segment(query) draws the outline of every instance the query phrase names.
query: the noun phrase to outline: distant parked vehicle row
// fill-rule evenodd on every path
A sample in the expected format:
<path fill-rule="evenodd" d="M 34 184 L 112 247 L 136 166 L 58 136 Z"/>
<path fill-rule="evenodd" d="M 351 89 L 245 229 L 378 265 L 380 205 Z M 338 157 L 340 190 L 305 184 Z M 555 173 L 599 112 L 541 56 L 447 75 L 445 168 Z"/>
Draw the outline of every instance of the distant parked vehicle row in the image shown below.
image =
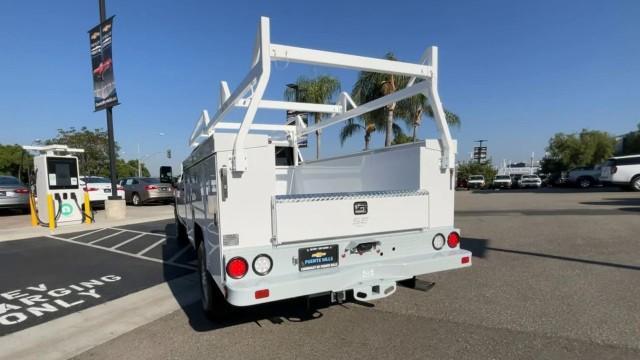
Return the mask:
<path fill-rule="evenodd" d="M 503 188 L 510 189 L 512 186 L 512 181 L 511 176 L 507 175 L 497 175 L 494 179 L 492 186 L 494 188 L 500 189 Z"/>

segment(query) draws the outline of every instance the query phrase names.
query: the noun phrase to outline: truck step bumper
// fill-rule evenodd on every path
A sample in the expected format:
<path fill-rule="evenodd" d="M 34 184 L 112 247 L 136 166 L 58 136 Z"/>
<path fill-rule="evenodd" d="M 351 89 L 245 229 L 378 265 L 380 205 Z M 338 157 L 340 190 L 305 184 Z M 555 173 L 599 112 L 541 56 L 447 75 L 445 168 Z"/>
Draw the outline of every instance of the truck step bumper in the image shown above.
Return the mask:
<path fill-rule="evenodd" d="M 383 298 L 394 293 L 397 287 L 396 282 L 418 275 L 462 268 L 471 266 L 471 254 L 468 250 L 457 249 L 429 254 L 420 254 L 404 257 L 391 259 L 370 264 L 361 264 L 341 266 L 334 268 L 285 275 L 242 282 L 226 283 L 226 297 L 228 302 L 236 306 L 246 306 L 326 292 L 335 292 L 353 290 L 356 298 L 362 300 L 373 300 Z M 264 296 L 265 292 L 269 296 L 258 298 L 258 293 Z"/>

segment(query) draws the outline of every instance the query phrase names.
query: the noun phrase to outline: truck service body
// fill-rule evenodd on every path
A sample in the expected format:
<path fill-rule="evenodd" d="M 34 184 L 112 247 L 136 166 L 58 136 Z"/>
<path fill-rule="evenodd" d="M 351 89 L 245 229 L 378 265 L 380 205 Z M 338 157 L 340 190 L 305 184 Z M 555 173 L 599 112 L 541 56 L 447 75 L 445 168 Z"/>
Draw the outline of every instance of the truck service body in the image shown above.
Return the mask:
<path fill-rule="evenodd" d="M 352 291 L 355 298 L 368 301 L 389 296 L 396 290 L 396 283 L 418 275 L 471 266 L 471 254 L 459 246 L 460 231 L 454 227 L 454 165 L 456 142 L 451 139 L 437 91 L 437 47 L 428 48 L 419 64 L 406 63 L 272 44 L 269 37 L 269 18 L 262 18 L 258 31 L 252 70 L 232 94 L 225 82 L 221 84 L 220 106 L 213 118 L 204 110 L 190 138 L 193 153 L 183 162 L 181 180 L 176 188 L 176 217 L 179 236 L 187 238 L 198 251 L 204 308 L 208 314 L 223 311 L 210 297 L 219 294 L 226 305 L 245 306 L 296 297 L 331 292 L 337 300 L 344 299 L 345 291 Z M 440 138 L 312 161 L 303 161 L 297 144 L 305 135 L 328 126 L 339 123 L 419 93 L 426 94 L 433 109 Z M 278 60 L 397 74 L 411 77 L 406 88 L 357 107 L 346 93 L 342 93 L 336 105 L 263 100 L 262 96 L 269 78 L 271 62 Z M 258 108 L 330 113 L 324 122 L 307 127 L 298 115 L 291 125 L 257 124 L 252 121 Z M 232 107 L 246 110 L 241 122 L 222 122 Z"/>

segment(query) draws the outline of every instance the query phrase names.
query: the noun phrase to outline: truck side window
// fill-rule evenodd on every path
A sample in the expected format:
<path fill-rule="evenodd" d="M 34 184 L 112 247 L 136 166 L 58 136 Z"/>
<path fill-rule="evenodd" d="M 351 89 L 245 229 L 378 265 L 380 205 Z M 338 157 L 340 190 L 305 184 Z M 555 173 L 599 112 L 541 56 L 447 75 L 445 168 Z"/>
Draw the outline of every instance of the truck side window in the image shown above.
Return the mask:
<path fill-rule="evenodd" d="M 291 147 L 275 147 L 275 166 L 294 166 L 293 148 Z"/>

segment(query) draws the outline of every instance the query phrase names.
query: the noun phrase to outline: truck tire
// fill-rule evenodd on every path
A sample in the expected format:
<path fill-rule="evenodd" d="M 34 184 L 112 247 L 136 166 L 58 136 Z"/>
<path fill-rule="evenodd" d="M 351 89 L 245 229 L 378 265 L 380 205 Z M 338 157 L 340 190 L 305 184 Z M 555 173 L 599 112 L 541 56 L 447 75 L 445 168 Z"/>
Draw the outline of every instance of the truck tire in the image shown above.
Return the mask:
<path fill-rule="evenodd" d="M 221 321 L 227 319 L 231 312 L 231 306 L 220 292 L 213 280 L 207 269 L 206 262 L 206 253 L 204 244 L 200 243 L 197 253 L 198 255 L 198 267 L 201 289 L 201 300 L 203 312 L 208 319 L 214 321 Z"/>
<path fill-rule="evenodd" d="M 580 188 L 584 189 L 588 188 L 592 186 L 594 182 L 592 178 L 588 177 L 580 177 L 579 179 L 578 177 L 577 183 Z"/>
<path fill-rule="evenodd" d="M 636 191 L 640 191 L 640 175 L 637 175 L 631 180 L 630 185 L 631 190 Z"/>
<path fill-rule="evenodd" d="M 175 224 L 176 222 L 176 238 L 178 243 L 183 244 L 187 243 L 188 241 L 188 236 L 186 228 L 176 217 Z"/>

